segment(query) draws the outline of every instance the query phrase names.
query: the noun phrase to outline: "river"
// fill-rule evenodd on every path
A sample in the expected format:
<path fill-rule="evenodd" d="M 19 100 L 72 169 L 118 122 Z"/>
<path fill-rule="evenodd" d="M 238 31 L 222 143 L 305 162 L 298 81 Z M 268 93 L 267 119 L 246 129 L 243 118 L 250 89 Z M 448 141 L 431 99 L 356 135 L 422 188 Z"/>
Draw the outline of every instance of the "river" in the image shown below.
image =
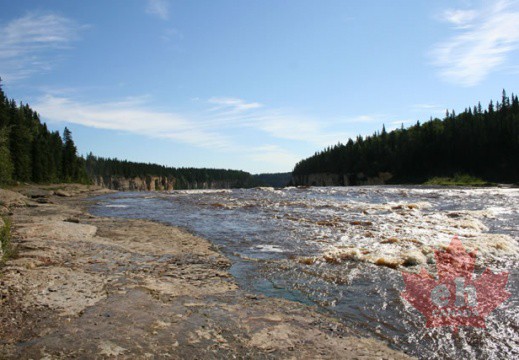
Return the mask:
<path fill-rule="evenodd" d="M 420 358 L 483 358 L 488 359 L 519 358 L 519 281 L 517 277 L 519 261 L 519 189 L 491 188 L 444 188 L 397 186 L 372 186 L 368 187 L 320 187 L 275 189 L 197 190 L 175 191 L 167 193 L 118 193 L 99 197 L 91 210 L 94 215 L 155 220 L 184 228 L 208 239 L 233 261 L 231 272 L 241 287 L 251 291 L 316 305 L 364 335 L 378 338 L 393 347 Z M 436 277 L 435 250 L 446 248 L 454 236 L 458 236 L 468 250 L 477 250 L 475 272 L 476 279 L 487 268 L 496 273 L 509 272 L 506 290 L 512 295 L 486 318 L 486 329 L 462 327 L 455 333 L 451 327 L 425 328 L 425 317 L 400 296 L 405 287 L 402 272 L 416 273 L 423 268 Z"/>

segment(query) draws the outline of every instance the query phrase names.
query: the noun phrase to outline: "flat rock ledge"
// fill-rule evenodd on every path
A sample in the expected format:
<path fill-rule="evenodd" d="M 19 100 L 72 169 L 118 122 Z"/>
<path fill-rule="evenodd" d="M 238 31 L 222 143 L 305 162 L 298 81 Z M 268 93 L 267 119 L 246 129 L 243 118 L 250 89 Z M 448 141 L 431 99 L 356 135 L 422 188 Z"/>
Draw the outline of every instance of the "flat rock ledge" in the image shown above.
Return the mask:
<path fill-rule="evenodd" d="M 273 299 L 248 293 L 240 289 L 228 272 L 230 261 L 215 250 L 208 241 L 176 228 L 148 221 L 93 217 L 84 210 L 88 204 L 87 197 L 107 192 L 101 188 L 66 185 L 57 189 L 50 187 L 25 187 L 16 191 L 0 190 L 0 203 L 9 208 L 13 229 L 12 241 L 17 248 L 17 255 L 0 270 L 0 359 L 68 359 L 72 358 L 171 359 L 287 358 L 292 359 L 409 359 L 406 355 L 391 349 L 379 341 L 358 336 L 343 324 L 311 307 L 281 299 Z"/>

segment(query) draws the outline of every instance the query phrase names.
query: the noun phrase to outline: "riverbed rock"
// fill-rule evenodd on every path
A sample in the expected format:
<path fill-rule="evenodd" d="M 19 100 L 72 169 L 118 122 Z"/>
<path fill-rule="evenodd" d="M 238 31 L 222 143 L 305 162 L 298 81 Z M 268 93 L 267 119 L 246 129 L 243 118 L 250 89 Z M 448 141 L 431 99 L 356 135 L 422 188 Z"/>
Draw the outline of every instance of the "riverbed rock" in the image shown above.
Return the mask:
<path fill-rule="evenodd" d="M 68 192 L 63 190 L 57 190 L 53 193 L 57 196 L 64 197 L 69 197 L 73 196 Z"/>
<path fill-rule="evenodd" d="M 34 199 L 43 198 L 47 198 L 49 197 L 54 193 L 51 191 L 39 188 L 31 187 L 25 187 L 18 190 L 19 192 L 29 198 Z"/>
<path fill-rule="evenodd" d="M 426 256 L 422 253 L 418 251 L 409 251 L 403 255 L 403 261 L 402 265 L 405 266 L 413 266 L 425 264 L 427 260 Z"/>
<path fill-rule="evenodd" d="M 380 257 L 375 261 L 375 265 L 388 267 L 394 269 L 398 268 L 398 266 L 402 265 L 402 261 L 399 259 L 391 257 Z"/>
<path fill-rule="evenodd" d="M 27 198 L 27 197 L 19 193 L 12 191 L 4 189 L 0 189 L 0 206 L 10 208 L 8 207 L 17 206 L 25 206 Z"/>
<path fill-rule="evenodd" d="M 0 232 L 2 232 L 5 225 L 4 221 L 0 216 Z M 2 245 L 4 244 L 0 244 L 0 262 L 2 259 L 4 254 L 3 253 L 3 247 Z"/>
<path fill-rule="evenodd" d="M 96 226 L 56 220 L 52 220 L 50 221 L 43 221 L 35 223 L 31 226 L 24 227 L 17 230 L 17 234 L 22 237 L 30 239 L 35 238 L 51 239 L 57 241 L 81 241 L 79 240 L 87 241 L 95 236 L 97 230 Z"/>
<path fill-rule="evenodd" d="M 94 217 L 81 211 L 82 204 L 74 195 L 70 198 L 62 197 L 51 198 L 56 204 L 15 208 L 13 218 L 14 230 L 13 239 L 20 252 L 1 270 L 0 291 L 6 290 L 5 299 L 2 291 L 0 318 L 0 359 L 59 358 L 102 358 L 111 357 L 134 358 L 302 358 L 375 358 L 408 359 L 406 355 L 390 349 L 385 344 L 373 339 L 361 339 L 345 325 L 311 307 L 283 299 L 274 299 L 251 294 L 239 288 L 228 271 L 230 262 L 207 241 L 180 229 L 149 221 Z M 63 221 L 71 218 L 78 219 L 81 223 Z"/>

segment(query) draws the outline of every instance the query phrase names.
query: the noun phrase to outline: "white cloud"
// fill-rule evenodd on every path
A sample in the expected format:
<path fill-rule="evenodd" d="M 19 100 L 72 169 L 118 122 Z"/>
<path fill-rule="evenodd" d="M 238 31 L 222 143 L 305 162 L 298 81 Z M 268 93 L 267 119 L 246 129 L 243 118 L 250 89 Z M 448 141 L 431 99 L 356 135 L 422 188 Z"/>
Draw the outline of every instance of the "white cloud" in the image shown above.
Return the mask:
<path fill-rule="evenodd" d="M 29 13 L 23 17 L 13 20 L 6 24 L 0 25 L 0 73 L 8 82 L 28 77 L 36 72 L 49 71 L 59 58 L 52 50 L 69 48 L 71 42 L 77 39 L 79 31 L 83 28 L 72 20 L 56 14 L 49 13 L 45 14 Z"/>
<path fill-rule="evenodd" d="M 387 117 L 386 115 L 382 114 L 364 114 L 362 115 L 361 115 L 344 119 L 344 122 L 349 123 L 369 123 L 379 121 L 382 119 Z"/>
<path fill-rule="evenodd" d="M 151 15 L 156 16 L 163 20 L 167 20 L 169 17 L 170 5 L 168 0 L 147 0 L 146 14 L 147 13 Z"/>
<path fill-rule="evenodd" d="M 214 97 L 209 99 L 209 103 L 218 105 L 211 110 L 220 110 L 225 109 L 234 112 L 241 112 L 249 110 L 256 109 L 262 107 L 262 104 L 255 102 L 250 102 L 250 103 L 238 98 L 228 98 Z"/>
<path fill-rule="evenodd" d="M 319 148 L 347 141 L 353 134 L 345 131 L 349 121 L 329 119 L 325 120 L 299 115 L 293 111 L 269 108 L 257 102 L 250 102 L 237 98 L 214 97 L 206 101 L 198 100 L 200 109 L 194 112 L 179 113 L 155 110 L 150 104 L 152 99 L 149 95 L 102 103 L 92 103 L 76 100 L 78 94 L 68 90 L 63 94 L 55 91 L 44 96 L 32 103 L 32 107 L 41 114 L 43 120 L 56 123 L 72 123 L 95 128 L 128 132 L 152 138 L 165 138 L 202 148 L 223 152 L 231 152 L 252 162 L 272 165 L 272 168 L 288 170 L 304 156 L 295 149 L 301 148 L 302 142 Z M 351 119 L 367 119 L 361 116 Z M 249 139 L 253 139 L 254 144 L 248 143 Z M 284 141 L 277 144 L 277 140 Z"/>
<path fill-rule="evenodd" d="M 441 107 L 435 104 L 415 104 L 411 106 L 412 109 L 417 110 L 428 110 L 441 108 Z"/>
<path fill-rule="evenodd" d="M 487 76 L 505 63 L 509 54 L 518 48 L 519 42 L 519 6 L 517 1 L 501 0 L 492 3 L 490 7 L 477 10 L 450 10 L 444 13 L 444 20 L 454 25 L 457 34 L 446 41 L 437 45 L 432 52 L 434 62 L 440 69 L 439 75 L 447 81 L 464 86 L 474 86 L 484 80 Z"/>
<path fill-rule="evenodd" d="M 264 132 L 276 138 L 296 141 L 300 141 L 312 144 L 321 147 L 335 144 L 340 141 L 345 143 L 352 133 L 340 131 L 336 121 L 311 118 L 309 117 L 280 110 L 268 110 L 257 114 L 244 122 L 244 126 L 250 127 Z"/>
<path fill-rule="evenodd" d="M 196 124 L 180 115 L 167 112 L 160 112 L 148 109 L 145 104 L 145 98 L 127 99 L 123 101 L 107 103 L 88 104 L 75 101 L 68 98 L 48 95 L 40 99 L 33 106 L 44 118 L 54 122 L 68 122 L 101 129 L 116 130 L 124 131 L 156 138 L 167 138 L 202 147 L 216 149 L 227 149 L 230 145 L 226 137 L 218 133 L 199 128 Z"/>
<path fill-rule="evenodd" d="M 429 104 L 426 103 L 422 104 L 415 104 L 410 106 L 410 110 L 416 113 L 419 113 L 428 116 L 433 116 L 438 113 L 444 112 L 446 109 L 446 107 L 436 104 Z"/>
<path fill-rule="evenodd" d="M 477 11 L 473 10 L 459 10 L 447 9 L 443 14 L 442 19 L 454 25 L 459 28 L 467 28 L 472 27 L 472 21 L 475 20 L 478 15 Z"/>

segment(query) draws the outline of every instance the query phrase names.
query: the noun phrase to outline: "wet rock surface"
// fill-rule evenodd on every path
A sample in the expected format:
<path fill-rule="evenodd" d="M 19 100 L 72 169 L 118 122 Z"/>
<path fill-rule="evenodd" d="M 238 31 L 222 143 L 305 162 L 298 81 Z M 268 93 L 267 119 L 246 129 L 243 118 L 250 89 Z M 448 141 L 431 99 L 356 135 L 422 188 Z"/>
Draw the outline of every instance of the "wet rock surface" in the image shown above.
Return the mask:
<path fill-rule="evenodd" d="M 444 188 L 385 186 L 364 187 L 260 188 L 256 189 L 177 191 L 165 193 L 120 193 L 97 198 L 90 210 L 95 215 L 135 219 L 145 218 L 185 228 L 208 239 L 232 260 L 231 272 L 241 288 L 256 293 L 314 304 L 346 325 L 369 337 L 381 340 L 400 350 L 418 357 L 431 359 L 476 358 L 496 359 L 517 357 L 519 345 L 517 334 L 517 277 L 519 246 L 517 190 L 500 188 Z M 434 277 L 438 275 L 435 251 L 446 251 L 454 236 L 458 237 L 468 252 L 476 251 L 475 279 L 488 269 L 496 274 L 510 272 L 508 290 L 513 295 L 487 318 L 487 329 L 462 328 L 455 337 L 449 328 L 427 328 L 423 317 L 400 296 L 404 288 L 403 273 L 427 272 Z"/>
<path fill-rule="evenodd" d="M 274 299 L 248 293 L 240 289 L 228 272 L 230 262 L 203 239 L 176 228 L 148 221 L 94 217 L 83 210 L 88 202 L 85 197 L 103 192 L 100 188 L 75 186 L 59 189 L 71 196 L 60 195 L 52 188 L 23 189 L 28 196 L 7 193 L 13 226 L 13 242 L 19 253 L 0 270 L 0 358 L 14 359 L 63 358 L 336 358 L 408 358 L 377 341 L 359 337 L 344 325 L 311 307 L 281 299 Z M 49 200 L 45 203 L 36 202 L 41 198 Z"/>

